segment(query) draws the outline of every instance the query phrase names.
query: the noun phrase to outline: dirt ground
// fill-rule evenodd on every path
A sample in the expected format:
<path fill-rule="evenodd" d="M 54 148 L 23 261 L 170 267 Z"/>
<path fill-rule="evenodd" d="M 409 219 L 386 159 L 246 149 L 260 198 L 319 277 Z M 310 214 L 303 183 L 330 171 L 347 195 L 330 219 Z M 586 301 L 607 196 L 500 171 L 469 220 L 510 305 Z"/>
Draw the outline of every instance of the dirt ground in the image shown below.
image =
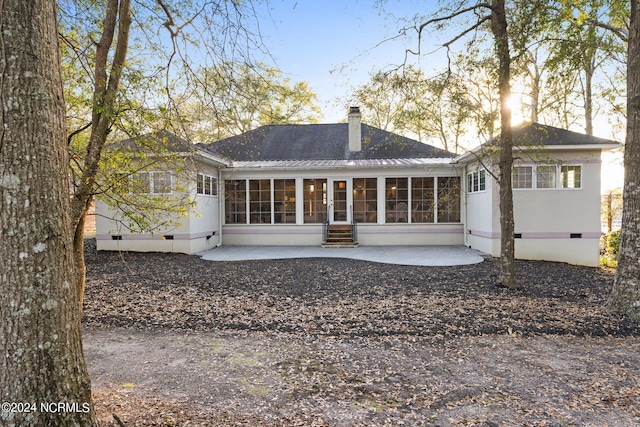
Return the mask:
<path fill-rule="evenodd" d="M 640 426 L 640 338 L 594 338 L 549 336 L 524 338 L 516 336 L 459 338 L 440 342 L 398 338 L 310 339 L 284 334 L 251 333 L 239 335 L 205 332 L 185 333 L 120 329 L 88 328 L 85 332 L 85 346 L 97 408 L 104 425 L 115 425 L 111 414 L 115 412 L 128 425 L 316 425 L 320 426 L 425 425 L 465 425 Z"/>
<path fill-rule="evenodd" d="M 455 426 L 640 426 L 640 326 L 601 311 L 613 279 L 611 271 L 543 262 L 518 262 L 518 272 L 525 289 L 516 293 L 495 287 L 498 263 L 490 259 L 472 266 L 445 268 L 395 266 L 345 260 L 283 260 L 268 262 L 215 263 L 184 255 L 95 253 L 90 244 L 87 254 L 88 276 L 84 323 L 84 343 L 98 414 L 104 426 L 117 426 L 113 413 L 127 426 L 390 426 L 402 425 Z"/>

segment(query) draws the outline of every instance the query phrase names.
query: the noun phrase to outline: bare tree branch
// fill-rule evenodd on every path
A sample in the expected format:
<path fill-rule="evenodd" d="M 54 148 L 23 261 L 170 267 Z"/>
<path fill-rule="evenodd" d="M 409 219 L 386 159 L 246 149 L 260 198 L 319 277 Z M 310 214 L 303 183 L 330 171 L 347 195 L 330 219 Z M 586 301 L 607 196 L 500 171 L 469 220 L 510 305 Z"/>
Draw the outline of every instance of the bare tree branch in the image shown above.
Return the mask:
<path fill-rule="evenodd" d="M 487 9 L 491 10 L 492 6 L 487 3 L 478 3 L 478 4 L 457 11 L 448 15 L 434 18 L 422 23 L 416 30 L 418 34 L 418 43 L 417 52 L 410 49 L 405 50 L 405 55 L 404 64 L 406 65 L 409 55 L 421 55 L 421 41 L 423 31 L 429 26 L 441 22 L 447 21 L 465 14 L 469 12 L 476 12 L 481 9 Z M 475 24 L 468 28 L 467 28 L 441 46 L 447 48 L 447 57 L 449 61 L 449 68 L 451 63 L 449 56 L 450 46 L 464 36 L 477 29 L 484 23 L 491 19 L 490 14 L 485 16 L 479 16 L 479 20 Z"/>

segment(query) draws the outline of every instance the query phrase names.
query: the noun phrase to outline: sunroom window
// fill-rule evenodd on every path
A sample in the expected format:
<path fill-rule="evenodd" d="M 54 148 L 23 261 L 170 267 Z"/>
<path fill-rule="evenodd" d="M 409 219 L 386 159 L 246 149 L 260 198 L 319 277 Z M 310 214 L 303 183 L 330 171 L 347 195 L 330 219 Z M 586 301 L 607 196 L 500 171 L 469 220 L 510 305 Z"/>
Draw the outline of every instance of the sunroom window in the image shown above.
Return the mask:
<path fill-rule="evenodd" d="M 377 223 L 377 178 L 353 178 L 353 214 L 355 222 L 370 223 Z"/>
<path fill-rule="evenodd" d="M 461 209 L 460 198 L 460 177 L 438 177 L 437 181 L 438 193 L 437 218 L 439 223 L 448 222 L 460 222 L 460 213 Z"/>

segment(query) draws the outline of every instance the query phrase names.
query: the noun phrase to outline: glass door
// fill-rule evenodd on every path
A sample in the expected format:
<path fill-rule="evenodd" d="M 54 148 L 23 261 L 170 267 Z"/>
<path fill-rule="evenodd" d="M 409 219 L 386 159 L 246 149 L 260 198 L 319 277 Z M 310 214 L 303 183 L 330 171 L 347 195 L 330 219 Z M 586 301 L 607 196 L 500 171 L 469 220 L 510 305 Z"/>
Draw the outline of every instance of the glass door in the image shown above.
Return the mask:
<path fill-rule="evenodd" d="M 349 207 L 350 207 L 350 197 L 348 181 L 346 180 L 333 180 L 332 187 L 332 209 L 331 218 L 333 223 L 349 223 L 351 214 Z"/>

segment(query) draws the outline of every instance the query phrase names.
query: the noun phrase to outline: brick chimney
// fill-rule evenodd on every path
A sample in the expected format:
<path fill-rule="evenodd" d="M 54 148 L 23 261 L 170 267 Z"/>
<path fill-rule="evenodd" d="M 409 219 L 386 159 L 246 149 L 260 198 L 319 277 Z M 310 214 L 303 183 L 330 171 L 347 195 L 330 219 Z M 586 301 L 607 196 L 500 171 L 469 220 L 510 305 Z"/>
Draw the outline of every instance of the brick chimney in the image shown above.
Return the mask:
<path fill-rule="evenodd" d="M 349 145 L 349 152 L 357 152 L 361 151 L 362 146 L 361 141 L 361 115 L 359 107 L 350 107 L 348 118 Z"/>

